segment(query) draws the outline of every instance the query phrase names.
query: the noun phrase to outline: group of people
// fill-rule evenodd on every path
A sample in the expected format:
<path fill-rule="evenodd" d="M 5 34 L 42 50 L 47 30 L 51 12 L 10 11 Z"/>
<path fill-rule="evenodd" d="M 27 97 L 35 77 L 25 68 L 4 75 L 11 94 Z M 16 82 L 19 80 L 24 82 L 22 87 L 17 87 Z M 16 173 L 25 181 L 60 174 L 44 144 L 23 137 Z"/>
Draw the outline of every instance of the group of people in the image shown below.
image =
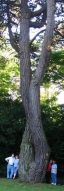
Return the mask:
<path fill-rule="evenodd" d="M 17 154 L 15 157 L 13 153 L 10 157 L 5 158 L 5 160 L 7 163 L 7 179 L 12 179 L 13 178 L 14 180 L 18 172 L 19 162 L 19 156 Z"/>
<path fill-rule="evenodd" d="M 46 182 L 49 183 L 51 182 L 51 184 L 56 185 L 57 183 L 57 165 L 55 160 L 50 160 L 47 167 L 46 178 Z"/>
<path fill-rule="evenodd" d="M 18 172 L 19 162 L 19 157 L 17 154 L 15 157 L 13 153 L 10 157 L 5 158 L 5 160 L 7 163 L 7 179 L 13 179 L 11 178 L 15 179 Z M 50 160 L 47 167 L 46 176 L 46 182 L 48 183 L 52 183 L 50 184 L 56 185 L 57 183 L 57 165 L 55 161 L 56 160 Z"/>

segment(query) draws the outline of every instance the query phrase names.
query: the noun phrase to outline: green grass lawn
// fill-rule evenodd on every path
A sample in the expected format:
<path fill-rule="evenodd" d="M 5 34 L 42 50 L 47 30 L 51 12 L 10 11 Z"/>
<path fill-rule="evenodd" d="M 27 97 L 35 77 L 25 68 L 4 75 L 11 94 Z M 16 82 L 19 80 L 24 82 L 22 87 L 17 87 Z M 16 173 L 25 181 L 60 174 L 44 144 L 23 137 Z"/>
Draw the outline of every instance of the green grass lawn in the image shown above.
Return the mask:
<path fill-rule="evenodd" d="M 9 180 L 5 178 L 0 178 L 0 191 L 51 191 L 49 190 L 54 191 L 63 191 L 64 190 L 64 186 L 58 186 L 60 185 L 54 186 L 50 184 L 49 185 L 44 183 L 35 184 L 21 183 L 20 183 L 18 179 L 14 180 L 10 180 L 9 178 Z"/>

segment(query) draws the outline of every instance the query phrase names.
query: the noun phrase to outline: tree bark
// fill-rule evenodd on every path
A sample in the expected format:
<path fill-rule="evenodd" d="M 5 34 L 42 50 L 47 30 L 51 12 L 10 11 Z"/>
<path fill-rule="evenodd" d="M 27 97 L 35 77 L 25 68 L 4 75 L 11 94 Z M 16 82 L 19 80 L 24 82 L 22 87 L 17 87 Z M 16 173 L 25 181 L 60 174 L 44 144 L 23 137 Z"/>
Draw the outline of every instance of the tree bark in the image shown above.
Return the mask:
<path fill-rule="evenodd" d="M 40 102 L 40 86 L 36 84 L 34 80 L 32 80 L 30 85 L 29 96 L 29 118 L 31 134 L 32 138 L 32 142 L 34 146 L 34 160 L 31 165 L 31 167 L 29 173 L 29 181 L 32 182 L 39 182 L 43 181 L 44 177 L 45 177 L 46 169 L 47 164 L 50 152 L 49 146 L 48 146 L 46 138 L 44 133 L 41 119 Z"/>
<path fill-rule="evenodd" d="M 23 104 L 25 109 L 26 117 L 26 125 L 25 130 L 22 141 L 20 149 L 20 156 L 19 173 L 19 177 L 21 181 L 30 182 L 42 182 L 45 176 L 48 159 L 49 159 L 50 151 L 46 138 L 44 133 L 41 119 L 40 102 L 40 86 L 41 80 L 45 72 L 45 70 L 49 62 L 50 55 L 51 49 L 52 38 L 53 34 L 54 22 L 54 13 L 55 1 L 53 0 L 48 0 L 47 3 L 47 27 L 45 35 L 41 53 L 39 63 L 34 76 L 33 77 L 31 76 L 30 57 L 29 37 L 29 27 L 30 17 L 30 13 L 28 9 L 27 2 L 29 1 L 22 0 L 21 3 L 21 15 L 20 34 L 20 71 L 21 77 L 20 75 L 21 85 L 21 91 Z"/>

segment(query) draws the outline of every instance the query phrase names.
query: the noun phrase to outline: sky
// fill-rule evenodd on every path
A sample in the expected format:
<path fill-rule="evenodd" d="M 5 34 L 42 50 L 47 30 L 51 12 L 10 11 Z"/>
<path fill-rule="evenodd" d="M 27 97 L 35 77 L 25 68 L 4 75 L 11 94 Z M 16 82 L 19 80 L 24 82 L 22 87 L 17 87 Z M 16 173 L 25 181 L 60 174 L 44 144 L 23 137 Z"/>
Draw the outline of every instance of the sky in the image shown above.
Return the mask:
<path fill-rule="evenodd" d="M 64 104 L 64 91 L 63 91 L 56 97 L 58 97 L 58 101 L 56 101 L 60 104 Z"/>
<path fill-rule="evenodd" d="M 48 89 L 49 92 L 48 93 L 50 99 L 52 95 L 53 96 L 54 93 L 57 92 L 60 94 L 57 95 L 57 99 L 56 103 L 59 104 L 64 104 L 64 90 L 61 90 L 60 93 L 59 93 L 59 89 L 57 88 L 56 87 L 53 83 Z M 46 92 L 45 87 L 44 89 L 41 85 L 40 90 L 41 95 L 43 95 L 43 92 L 45 95 L 45 90 Z"/>

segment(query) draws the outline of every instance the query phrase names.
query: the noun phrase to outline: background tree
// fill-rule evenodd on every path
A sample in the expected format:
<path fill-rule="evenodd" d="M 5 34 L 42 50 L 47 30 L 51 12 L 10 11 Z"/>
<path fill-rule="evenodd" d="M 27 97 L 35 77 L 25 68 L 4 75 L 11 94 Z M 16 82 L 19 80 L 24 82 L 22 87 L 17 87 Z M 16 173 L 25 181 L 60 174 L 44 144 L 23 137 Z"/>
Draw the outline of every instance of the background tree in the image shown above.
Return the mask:
<path fill-rule="evenodd" d="M 19 176 L 21 180 L 26 181 L 33 182 L 37 182 L 42 181 L 43 177 L 44 179 L 47 163 L 49 156 L 50 151 L 45 137 L 42 125 L 40 107 L 40 100 L 39 90 L 41 81 L 43 76 L 44 76 L 45 70 L 49 62 L 51 49 L 52 38 L 53 34 L 54 22 L 55 0 L 42 1 L 44 0 L 38 1 L 34 1 L 34 3 L 30 1 L 26 0 L 27 1 L 23 0 L 21 2 L 21 11 L 19 13 L 19 4 L 20 1 L 12 1 L 7 0 L 0 3 L 3 5 L 3 9 L 1 23 L 0 23 L 2 26 L 2 21 L 5 16 L 4 27 L 5 25 L 7 26 L 8 25 L 10 40 L 11 44 L 15 50 L 19 53 L 19 46 L 18 41 L 19 36 L 18 32 L 19 22 L 19 14 L 20 13 L 21 18 L 20 19 L 20 54 L 19 54 L 20 58 L 20 66 L 21 86 L 21 91 L 23 103 L 25 109 L 26 117 L 26 126 L 25 131 L 22 142 L 20 152 L 20 161 Z M 30 53 L 30 47 L 29 30 L 29 26 L 32 27 L 36 27 L 38 28 L 43 26 L 47 24 L 47 25 L 43 43 L 38 65 L 34 75 L 32 76 L 31 70 Z M 39 4 L 40 8 L 41 9 L 35 11 L 35 9 Z M 35 18 L 35 23 L 33 19 L 33 18 Z M 46 10 L 46 6 L 47 4 L 47 8 Z M 46 22 L 46 18 L 47 16 L 47 20 Z M 14 28 L 14 33 L 13 31 Z"/>
<path fill-rule="evenodd" d="M 8 98 L 12 98 L 15 99 L 16 96 L 16 99 L 19 95 L 19 84 L 20 86 L 19 79 L 19 60 L 16 56 L 16 52 L 12 49 L 10 45 L 5 45 L 3 38 L 0 42 L 0 95 L 0 99 Z M 13 93 L 15 95 L 13 98 Z M 1 45 L 2 45 L 4 46 L 1 47 Z M 3 48 L 3 52 L 2 50 Z"/>

